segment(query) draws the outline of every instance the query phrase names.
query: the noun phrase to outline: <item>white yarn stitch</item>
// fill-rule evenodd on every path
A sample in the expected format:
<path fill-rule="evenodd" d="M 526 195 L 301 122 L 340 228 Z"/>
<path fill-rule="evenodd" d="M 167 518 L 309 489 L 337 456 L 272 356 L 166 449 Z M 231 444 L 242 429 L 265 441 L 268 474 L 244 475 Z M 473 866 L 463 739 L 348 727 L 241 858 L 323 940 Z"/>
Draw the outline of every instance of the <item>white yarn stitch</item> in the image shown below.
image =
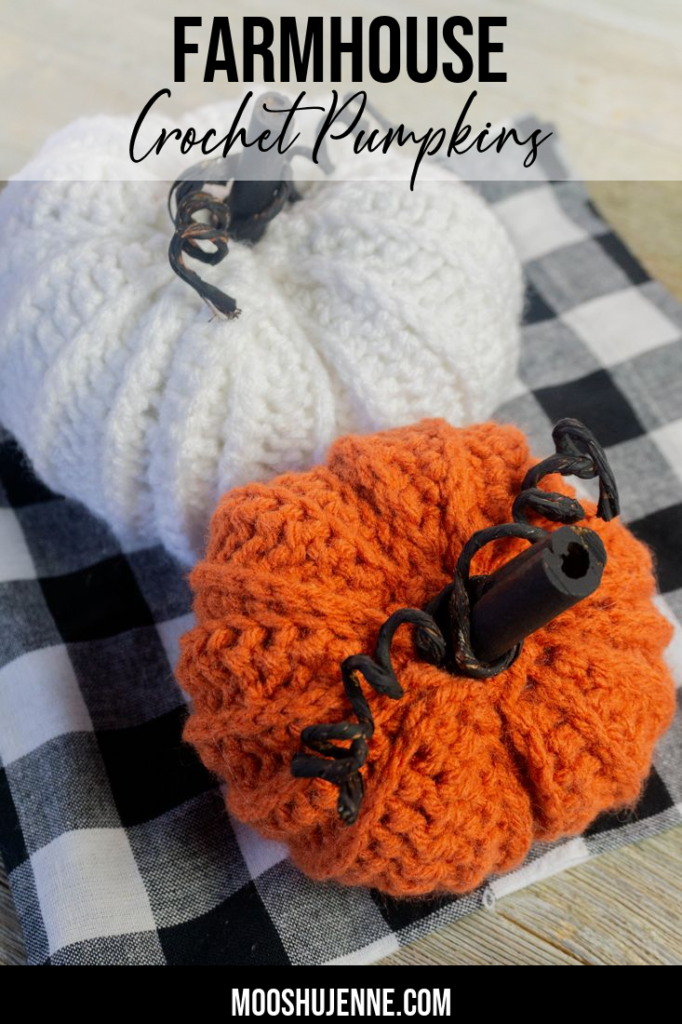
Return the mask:
<path fill-rule="evenodd" d="M 243 314 L 236 320 L 213 319 L 195 292 L 173 275 L 166 256 L 172 228 L 166 209 L 167 181 L 111 181 L 127 159 L 128 122 L 110 117 L 76 122 L 50 140 L 22 177 L 102 180 L 12 181 L 0 197 L 0 421 L 20 440 L 40 476 L 56 491 L 78 499 L 107 521 L 126 546 L 161 542 L 183 562 L 192 563 L 201 553 L 210 515 L 221 493 L 238 484 L 315 464 L 339 433 L 394 427 L 428 416 L 443 416 L 455 425 L 485 419 L 499 402 L 515 376 L 522 288 L 519 263 L 504 230 L 489 207 L 462 181 L 433 182 L 424 166 L 412 193 L 407 185 L 413 160 L 399 155 L 391 158 L 400 181 L 311 182 L 303 185 L 304 199 L 277 216 L 258 245 L 233 244 L 218 268 L 200 267 L 200 275 L 236 297 Z M 206 108 L 185 120 L 200 128 L 231 122 L 237 103 Z M 367 155 L 365 176 L 387 175 L 387 163 Z"/>

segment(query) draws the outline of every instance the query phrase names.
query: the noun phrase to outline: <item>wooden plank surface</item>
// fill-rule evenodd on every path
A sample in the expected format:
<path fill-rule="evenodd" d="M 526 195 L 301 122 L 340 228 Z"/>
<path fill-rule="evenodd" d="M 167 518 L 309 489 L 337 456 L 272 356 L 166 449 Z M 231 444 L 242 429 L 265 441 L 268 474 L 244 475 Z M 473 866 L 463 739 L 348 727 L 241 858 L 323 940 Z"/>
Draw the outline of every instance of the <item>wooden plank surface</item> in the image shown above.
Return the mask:
<path fill-rule="evenodd" d="M 644 167 L 643 146 L 647 149 L 646 169 L 672 177 L 682 165 L 682 131 L 675 128 L 682 92 L 682 63 L 676 38 L 681 23 L 678 0 L 576 0 L 507 0 L 504 6 L 520 45 L 528 46 L 534 69 L 541 49 L 550 64 L 547 90 L 538 90 L 537 76 L 520 74 L 504 94 L 491 92 L 488 102 L 494 117 L 530 109 L 558 125 L 573 161 L 585 174 L 603 172 L 600 155 L 608 145 L 636 169 Z M 503 899 L 494 911 L 482 911 L 409 946 L 383 962 L 389 965 L 428 964 L 682 964 L 682 826 L 660 836 L 607 855 Z M 116 17 L 85 0 L 55 3 L 51 0 L 4 0 L 0 5 L 0 100 L 3 158 L 8 169 L 18 169 L 48 133 L 78 114 L 97 111 L 128 112 L 139 107 L 140 85 L 128 91 L 126 69 L 142 66 L 148 95 L 170 78 L 168 22 L 173 13 L 188 13 L 179 0 L 119 0 Z M 653 274 L 682 300 L 682 187 L 679 182 L 593 182 L 589 189 L 603 213 Z M 0 868 L 0 965 L 24 963 L 23 947 L 6 881 Z M 396 112 L 407 121 L 415 120 L 415 103 L 433 110 L 434 123 L 444 114 L 450 94 L 406 85 L 397 100 Z M 343 4 L 346 13 L 386 13 L 378 1 Z M 273 17 L 282 12 L 274 0 L 263 0 L 258 13 Z M 407 0 L 394 0 L 393 14 L 416 13 Z M 286 13 L 313 13 L 301 0 L 293 0 Z M 141 9 L 138 33 L 129 33 L 132 11 Z M 248 10 L 247 2 L 234 2 L 229 13 L 239 16 Z M 431 4 L 423 13 L 445 15 L 445 5 Z M 88 60 L 82 61 L 82 42 L 88 43 Z M 206 101 L 199 88 L 194 103 Z"/>
<path fill-rule="evenodd" d="M 25 963 L 25 954 L 23 940 L 12 901 L 6 876 L 0 862 L 0 966 L 13 965 L 21 965 Z"/>
<path fill-rule="evenodd" d="M 680 965 L 682 956 L 682 826 L 663 835 L 601 857 L 499 901 L 494 911 L 483 910 L 402 950 L 382 963 L 393 965 L 439 964 L 488 965 Z"/>

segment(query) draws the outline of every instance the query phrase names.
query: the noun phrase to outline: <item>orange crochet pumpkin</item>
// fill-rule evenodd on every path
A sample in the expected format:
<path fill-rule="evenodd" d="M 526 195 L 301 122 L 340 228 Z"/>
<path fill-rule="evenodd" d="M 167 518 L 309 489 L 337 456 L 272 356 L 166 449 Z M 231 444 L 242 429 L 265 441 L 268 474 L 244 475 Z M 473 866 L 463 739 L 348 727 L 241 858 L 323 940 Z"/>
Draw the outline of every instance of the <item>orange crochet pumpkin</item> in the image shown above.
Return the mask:
<path fill-rule="evenodd" d="M 417 659 L 409 628 L 396 633 L 391 658 L 406 695 L 395 701 L 368 693 L 376 727 L 363 773 L 366 793 L 357 822 L 348 828 L 336 815 L 337 789 L 324 781 L 292 778 L 291 763 L 305 726 L 349 717 L 338 665 L 349 655 L 372 651 L 380 625 L 399 607 L 421 608 L 451 580 L 453 567 L 465 542 L 479 529 L 506 521 L 530 461 L 526 440 L 517 429 L 490 424 L 457 430 L 440 420 L 369 436 L 343 438 L 332 447 L 326 466 L 233 490 L 223 498 L 213 518 L 208 554 L 192 573 L 197 624 L 183 639 L 179 678 L 194 703 L 185 734 L 210 769 L 227 781 L 228 809 L 267 837 L 286 842 L 295 863 L 311 877 L 374 887 L 395 896 L 469 891 L 489 875 L 519 866 L 534 840 L 547 841 L 582 831 L 600 811 L 634 803 L 649 769 L 653 746 L 673 715 L 673 684 L 662 656 L 672 629 L 652 603 L 655 588 L 649 551 L 618 521 L 602 522 L 588 502 L 586 524 L 600 535 L 609 558 L 597 592 L 528 638 L 516 663 L 497 677 L 483 681 L 455 675 Z M 485 548 L 476 558 L 475 572 L 490 572 L 526 546 L 521 541 L 506 540 Z M 560 477 L 549 477 L 547 489 L 573 494 Z"/>

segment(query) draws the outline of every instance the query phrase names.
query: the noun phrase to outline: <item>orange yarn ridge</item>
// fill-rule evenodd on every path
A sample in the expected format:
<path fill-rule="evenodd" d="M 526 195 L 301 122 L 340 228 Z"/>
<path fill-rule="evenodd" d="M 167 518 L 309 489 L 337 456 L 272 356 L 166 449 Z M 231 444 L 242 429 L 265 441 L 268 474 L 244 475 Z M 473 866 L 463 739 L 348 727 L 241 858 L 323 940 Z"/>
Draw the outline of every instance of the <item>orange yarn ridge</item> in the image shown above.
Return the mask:
<path fill-rule="evenodd" d="M 398 607 L 422 607 L 451 580 L 453 567 L 463 545 L 476 530 L 509 520 L 511 506 L 531 461 L 524 435 L 516 429 L 491 423 L 457 430 L 439 419 L 369 436 L 348 436 L 334 443 L 325 466 L 236 489 L 223 497 L 213 517 L 207 557 L 192 572 L 197 626 L 183 637 L 178 677 L 194 703 L 185 733 L 209 769 L 226 781 L 229 811 L 267 837 L 285 842 L 295 863 L 312 878 L 375 887 L 395 897 L 471 890 L 488 876 L 518 867 L 534 842 L 580 833 L 600 812 L 634 804 L 648 772 L 654 743 L 673 717 L 675 688 L 662 656 L 672 628 L 652 602 L 655 591 L 650 552 L 617 520 L 604 524 L 587 501 L 585 524 L 602 536 L 609 558 L 598 591 L 526 640 L 521 656 L 505 673 L 484 682 L 454 675 L 416 659 L 409 629 L 397 633 L 391 656 L 405 695 L 397 702 L 369 693 L 376 726 L 364 772 L 365 796 L 358 822 L 348 828 L 336 814 L 337 788 L 323 781 L 292 778 L 291 763 L 305 725 L 348 718 L 339 665 L 349 654 L 372 653 L 379 626 Z M 491 572 L 526 546 L 507 539 L 482 550 L 473 564 L 476 573 Z M 545 489 L 573 493 L 560 476 L 545 479 Z"/>

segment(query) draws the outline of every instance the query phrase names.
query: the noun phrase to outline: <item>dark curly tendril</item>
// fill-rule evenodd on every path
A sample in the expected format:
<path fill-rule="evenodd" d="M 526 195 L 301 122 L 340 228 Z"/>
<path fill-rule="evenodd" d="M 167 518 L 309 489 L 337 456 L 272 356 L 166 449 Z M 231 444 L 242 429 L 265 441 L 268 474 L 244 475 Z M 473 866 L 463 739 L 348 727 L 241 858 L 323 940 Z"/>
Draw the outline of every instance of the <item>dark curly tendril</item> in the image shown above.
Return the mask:
<path fill-rule="evenodd" d="M 619 514 L 617 486 L 604 452 L 588 428 L 574 418 L 558 421 L 552 434 L 556 452 L 532 468 L 525 476 L 520 493 L 512 505 L 512 523 L 496 525 L 476 532 L 465 545 L 456 563 L 453 581 L 422 610 L 406 608 L 394 612 L 380 629 L 373 658 L 359 653 L 348 658 L 340 665 L 344 689 L 357 721 L 308 726 L 301 732 L 301 742 L 314 754 L 296 753 L 291 764 L 294 777 L 322 779 L 339 786 L 338 815 L 347 825 L 356 822 L 363 796 L 363 783 L 360 771 L 368 757 L 368 744 L 374 732 L 374 721 L 368 700 L 362 693 L 360 682 L 363 678 L 377 693 L 397 700 L 404 694 L 391 662 L 390 652 L 393 635 L 402 624 L 413 625 L 415 650 L 423 660 L 449 671 L 483 680 L 507 670 L 521 653 L 523 639 L 488 663 L 477 657 L 472 640 L 472 609 L 479 597 L 489 589 L 496 576 L 470 576 L 471 561 L 484 546 L 504 538 L 520 538 L 529 542 L 534 551 L 548 546 L 559 535 L 527 521 L 530 512 L 556 523 L 575 524 L 586 517 L 579 501 L 559 493 L 542 490 L 538 485 L 545 476 L 552 474 L 599 480 L 598 516 L 607 522 Z M 575 534 L 587 555 L 595 555 L 600 565 L 592 590 L 598 585 L 606 555 L 597 535 L 581 526 Z M 509 578 L 516 562 L 523 564 L 526 570 L 531 561 L 525 552 L 497 571 Z M 591 591 L 579 587 L 563 601 L 564 610 Z M 565 552 L 576 546 L 571 533 L 563 546 Z M 525 636 L 539 626 L 529 624 Z"/>
<path fill-rule="evenodd" d="M 234 174 L 237 159 L 206 162 L 189 169 L 184 177 L 174 183 L 169 194 L 169 211 L 176 228 L 169 247 L 169 261 L 176 274 L 196 291 L 206 302 L 213 313 L 229 318 L 237 317 L 240 312 L 235 299 L 201 278 L 184 260 L 187 255 L 204 264 L 214 266 L 220 263 L 229 253 L 228 242 L 235 240 L 255 242 L 261 237 L 268 223 L 278 215 L 287 203 L 296 201 L 299 197 L 291 181 L 286 179 L 276 183 L 269 202 L 263 209 L 242 218 L 234 208 L 235 186 L 223 199 L 207 189 L 213 186 L 226 188 Z M 201 180 L 201 173 L 210 171 L 211 177 L 207 180 Z"/>
<path fill-rule="evenodd" d="M 368 752 L 368 742 L 374 733 L 374 721 L 369 704 L 362 691 L 361 682 L 362 678 L 378 693 L 393 699 L 402 698 L 403 691 L 393 668 L 390 655 L 391 644 L 396 631 L 403 624 L 413 625 L 423 648 L 429 650 L 436 661 L 445 656 L 445 640 L 431 616 L 418 609 L 400 609 L 392 614 L 380 628 L 376 645 L 374 658 L 361 654 L 348 657 L 340 665 L 345 692 L 357 720 L 306 727 L 301 734 L 303 744 L 323 757 L 299 753 L 294 756 L 292 766 L 293 775 L 300 778 L 320 778 L 337 785 L 339 789 L 337 808 L 341 820 L 352 825 L 357 818 L 363 795 L 363 785 L 360 769 L 365 763 Z M 350 742 L 350 747 L 338 747 L 333 741 Z"/>
<path fill-rule="evenodd" d="M 262 149 L 258 140 L 265 127 L 279 131 L 281 114 L 287 110 L 289 101 L 275 93 L 266 93 L 256 101 L 249 131 L 251 142 L 247 141 L 242 152 L 199 163 L 185 172 L 171 187 L 168 200 L 169 213 L 176 229 L 169 247 L 169 261 L 175 273 L 202 297 L 214 314 L 229 318 L 237 317 L 240 311 L 234 298 L 201 278 L 184 260 L 188 256 L 206 265 L 216 266 L 228 255 L 230 242 L 235 241 L 256 243 L 263 235 L 268 225 L 289 204 L 301 199 L 291 179 L 291 162 L 297 155 L 312 160 L 312 150 L 308 147 L 287 145 L 282 153 L 274 143 Z M 319 148 L 317 162 L 325 174 L 332 170 L 326 148 Z"/>

